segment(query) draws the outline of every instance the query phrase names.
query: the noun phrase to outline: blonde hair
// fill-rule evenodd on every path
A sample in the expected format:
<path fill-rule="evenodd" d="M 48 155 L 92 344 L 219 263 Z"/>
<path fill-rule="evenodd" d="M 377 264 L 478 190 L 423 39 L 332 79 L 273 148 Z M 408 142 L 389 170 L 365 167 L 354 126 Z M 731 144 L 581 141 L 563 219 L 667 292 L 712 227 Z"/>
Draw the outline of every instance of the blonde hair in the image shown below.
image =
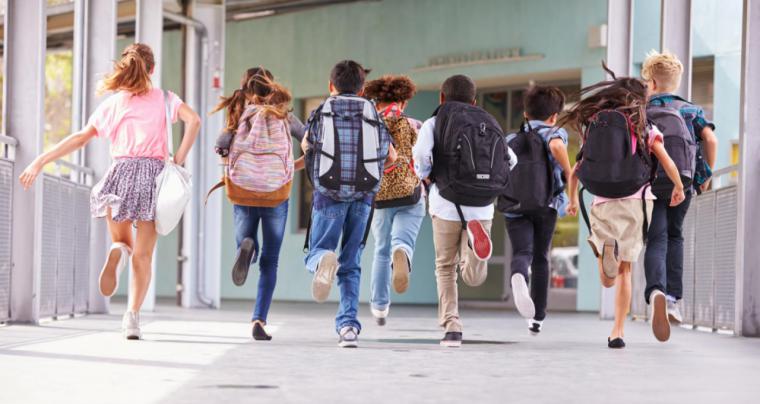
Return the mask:
<path fill-rule="evenodd" d="M 154 67 L 155 63 L 153 52 L 149 46 L 141 43 L 135 43 L 128 46 L 122 51 L 120 59 L 114 63 L 113 71 L 103 79 L 99 89 L 100 94 L 107 91 L 117 91 L 122 90 L 127 91 L 135 95 L 143 95 L 151 89 L 151 83 L 150 74 Z"/>
<path fill-rule="evenodd" d="M 673 92 L 677 90 L 680 85 L 681 78 L 683 71 L 683 66 L 680 60 L 673 54 L 667 51 L 661 53 L 653 50 L 647 54 L 642 66 L 641 73 L 642 78 L 648 81 L 653 80 L 659 88 L 666 92 Z"/>

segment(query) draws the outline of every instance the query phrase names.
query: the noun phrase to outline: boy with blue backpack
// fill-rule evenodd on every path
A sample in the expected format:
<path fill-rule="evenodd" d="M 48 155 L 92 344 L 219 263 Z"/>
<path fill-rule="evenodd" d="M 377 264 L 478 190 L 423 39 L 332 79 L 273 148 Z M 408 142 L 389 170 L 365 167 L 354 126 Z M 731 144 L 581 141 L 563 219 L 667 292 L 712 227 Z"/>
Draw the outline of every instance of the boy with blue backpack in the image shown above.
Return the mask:
<path fill-rule="evenodd" d="M 461 347 L 463 329 L 458 310 L 457 268 L 467 286 L 479 286 L 485 281 L 487 274 L 487 261 L 492 251 L 490 231 L 494 211 L 493 202 L 503 191 L 509 181 L 509 167 L 515 163 L 500 127 L 494 118 L 481 108 L 476 106 L 476 87 L 472 79 L 463 75 L 455 75 L 445 80 L 441 88 L 439 105 L 432 117 L 423 124 L 413 151 L 415 170 L 429 185 L 429 213 L 432 218 L 437 286 L 439 303 L 438 312 L 439 324 L 446 331 L 440 345 L 448 347 Z"/>
<path fill-rule="evenodd" d="M 670 53 L 651 52 L 642 65 L 642 78 L 646 81 L 649 93 L 646 117 L 663 131 L 665 148 L 677 166 L 686 192 L 684 202 L 676 206 L 669 206 L 667 196 L 674 187 L 660 167 L 651 188 L 658 198 L 654 203 L 645 258 L 645 269 L 647 284 L 644 297 L 651 306 L 653 322 L 668 323 L 665 317 L 676 324 L 683 321 L 677 302 L 682 298 L 683 248 L 683 224 L 693 193 L 700 193 L 709 187 L 711 172 L 716 160 L 717 139 L 713 131 L 716 127 L 705 118 L 703 109 L 674 94 L 680 84 L 683 67 L 677 57 Z"/>
<path fill-rule="evenodd" d="M 306 124 L 307 132 L 302 143 L 305 153 L 308 176 L 314 188 L 312 211 L 304 249 L 309 249 L 305 261 L 307 270 L 313 274 L 312 289 L 313 298 L 320 303 L 328 299 L 331 287 L 337 275 L 340 292 L 340 302 L 335 324 L 340 347 L 357 347 L 361 325 L 357 318 L 361 272 L 360 261 L 372 218 L 374 197 L 378 191 L 385 162 L 394 159 L 388 130 L 372 102 L 360 96 L 368 71 L 355 61 L 345 60 L 335 65 L 331 72 L 329 84 L 330 96 L 311 115 Z M 340 256 L 334 254 L 340 242 Z"/>
<path fill-rule="evenodd" d="M 512 295 L 518 312 L 528 320 L 529 331 L 535 335 L 540 332 L 546 311 L 549 282 L 549 254 L 558 214 L 563 215 L 567 199 L 565 192 L 565 178 L 570 178 L 572 171 L 567 152 L 568 133 L 563 129 L 555 127 L 559 115 L 564 107 L 564 94 L 556 87 L 533 86 L 524 94 L 525 120 L 520 132 L 511 134 L 506 138 L 509 146 L 517 156 L 517 164 L 512 171 L 509 184 L 504 194 L 499 197 L 497 207 L 505 216 L 507 230 L 512 247 L 511 276 Z M 530 267 L 530 289 L 526 286 Z"/>

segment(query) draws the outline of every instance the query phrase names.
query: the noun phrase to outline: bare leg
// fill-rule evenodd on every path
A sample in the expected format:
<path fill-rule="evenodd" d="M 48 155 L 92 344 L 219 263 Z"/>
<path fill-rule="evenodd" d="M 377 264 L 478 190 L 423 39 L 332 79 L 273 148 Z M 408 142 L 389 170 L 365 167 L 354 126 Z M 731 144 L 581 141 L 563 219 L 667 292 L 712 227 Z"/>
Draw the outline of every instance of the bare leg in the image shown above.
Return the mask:
<path fill-rule="evenodd" d="M 137 223 L 137 234 L 136 241 L 132 258 L 132 272 L 133 276 L 130 285 L 130 297 L 128 310 L 134 312 L 139 312 L 150 284 L 151 278 L 151 270 L 152 258 L 157 238 L 154 222 L 146 222 L 142 221 Z"/>
<path fill-rule="evenodd" d="M 114 222 L 112 219 L 111 211 L 109 207 L 106 218 L 108 229 L 113 243 L 120 242 L 128 246 L 130 250 L 134 249 L 133 241 L 132 226 L 131 222 L 127 221 L 123 222 Z"/>
<path fill-rule="evenodd" d="M 602 258 L 598 256 L 598 268 L 599 272 L 600 280 L 601 283 L 604 288 L 610 288 L 615 285 L 615 279 L 608 278 L 604 273 L 603 269 L 603 265 Z"/>
<path fill-rule="evenodd" d="M 619 273 L 615 281 L 616 288 L 615 307 L 615 316 L 614 325 L 610 337 L 612 339 L 624 337 L 624 324 L 630 308 L 631 300 L 631 262 L 620 262 Z"/>

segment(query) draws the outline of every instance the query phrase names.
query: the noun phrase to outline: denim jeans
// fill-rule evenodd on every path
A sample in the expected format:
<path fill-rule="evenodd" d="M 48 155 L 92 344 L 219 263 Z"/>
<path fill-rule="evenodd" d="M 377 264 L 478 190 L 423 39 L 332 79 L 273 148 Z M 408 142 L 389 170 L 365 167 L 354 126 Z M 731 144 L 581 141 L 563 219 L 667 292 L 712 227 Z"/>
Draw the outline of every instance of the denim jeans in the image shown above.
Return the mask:
<path fill-rule="evenodd" d="M 648 240 L 645 255 L 645 271 L 646 281 L 645 298 L 648 304 L 650 292 L 657 289 L 677 299 L 681 299 L 683 291 L 682 279 L 683 271 L 683 223 L 693 195 L 690 191 L 682 203 L 674 207 L 669 206 L 670 198 L 660 198 L 654 201 L 651 223 L 648 232 Z"/>
<path fill-rule="evenodd" d="M 365 201 L 342 202 L 333 201 L 326 203 L 315 203 L 312 210 L 311 227 L 309 242 L 309 251 L 305 259 L 306 269 L 314 274 L 323 255 L 328 252 L 335 252 L 340 240 L 340 251 L 338 259 L 339 267 L 337 274 L 340 297 L 340 302 L 335 321 L 336 333 L 343 327 L 351 326 L 361 329 L 361 325 L 357 317 L 359 302 L 360 278 L 361 273 L 360 262 L 363 249 L 361 244 L 368 221 L 371 208 Z"/>
<path fill-rule="evenodd" d="M 530 280 L 530 294 L 535 306 L 535 320 L 540 321 L 545 320 L 550 276 L 549 265 L 549 254 L 557 219 L 557 211 L 553 209 L 547 209 L 545 212 L 506 218 L 506 226 L 513 252 L 511 267 L 512 274 L 519 273 L 525 277 L 526 281 Z M 531 270 L 530 279 L 528 273 L 529 266 Z"/>
<path fill-rule="evenodd" d="M 424 198 L 420 198 L 417 204 L 404 206 L 379 209 L 375 211 L 372 224 L 372 231 L 375 241 L 374 257 L 371 278 L 371 295 L 370 302 L 373 309 L 384 310 L 390 305 L 391 253 L 397 249 L 404 249 L 411 263 L 417 237 L 426 212 Z"/>
<path fill-rule="evenodd" d="M 276 284 L 279 255 L 283 239 L 288 212 L 288 200 L 273 208 L 257 207 L 251 207 L 235 205 L 233 209 L 237 248 L 239 248 L 243 239 L 248 237 L 254 239 L 255 251 L 251 262 L 255 263 L 259 258 L 260 275 L 258 285 L 258 290 L 252 319 L 266 322 L 267 315 L 270 307 L 274 290 Z M 262 244 L 259 243 L 258 234 L 259 223 L 261 223 L 262 233 Z"/>

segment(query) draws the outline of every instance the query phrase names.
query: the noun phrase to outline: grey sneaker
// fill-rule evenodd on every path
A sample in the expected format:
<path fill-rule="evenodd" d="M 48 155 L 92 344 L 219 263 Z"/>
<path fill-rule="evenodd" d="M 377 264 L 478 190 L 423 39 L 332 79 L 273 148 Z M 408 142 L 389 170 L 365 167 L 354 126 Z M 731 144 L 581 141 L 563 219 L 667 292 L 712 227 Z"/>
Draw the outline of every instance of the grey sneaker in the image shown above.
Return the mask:
<path fill-rule="evenodd" d="M 385 307 L 387 308 L 383 310 L 374 309 L 376 308 L 371 308 L 371 312 L 374 319 L 375 319 L 378 326 L 384 326 L 386 323 L 386 319 L 389 313 L 389 307 Z"/>
<path fill-rule="evenodd" d="M 140 322 L 139 317 L 139 313 L 127 311 L 124 315 L 122 321 L 122 332 L 126 339 L 131 340 L 137 340 L 141 339 Z"/>
<path fill-rule="evenodd" d="M 446 347 L 457 348 L 461 347 L 463 337 L 461 332 L 446 332 L 444 336 L 440 341 L 440 345 Z"/>
<path fill-rule="evenodd" d="M 339 341 L 338 346 L 344 348 L 358 348 L 358 336 L 359 330 L 355 327 L 347 326 L 341 328 L 339 334 Z"/>
<path fill-rule="evenodd" d="M 315 301 L 319 303 L 326 301 L 329 296 L 330 291 L 335 279 L 338 268 L 338 263 L 337 256 L 334 252 L 330 251 L 323 255 L 314 274 L 312 285 L 312 295 Z"/>
<path fill-rule="evenodd" d="M 516 308 L 522 317 L 528 319 L 532 319 L 535 315 L 535 308 L 534 303 L 531 298 L 529 289 L 527 285 L 525 277 L 519 273 L 512 274 L 511 280 L 512 294 Z"/>
<path fill-rule="evenodd" d="M 677 300 L 671 300 L 669 297 L 667 300 L 667 312 L 669 320 L 672 323 L 679 324 L 683 322 L 683 318 L 680 310 L 679 305 Z"/>
<path fill-rule="evenodd" d="M 532 336 L 533 335 L 537 335 L 541 332 L 542 326 L 543 321 L 539 321 L 534 319 L 530 319 L 528 320 L 529 330 Z"/>
<path fill-rule="evenodd" d="M 667 300 L 665 295 L 662 291 L 654 289 L 650 294 L 649 299 L 650 309 L 651 309 L 649 318 L 650 318 L 652 329 L 654 335 L 658 341 L 664 342 L 668 340 L 670 336 L 670 325 L 668 320 L 667 307 Z"/>

